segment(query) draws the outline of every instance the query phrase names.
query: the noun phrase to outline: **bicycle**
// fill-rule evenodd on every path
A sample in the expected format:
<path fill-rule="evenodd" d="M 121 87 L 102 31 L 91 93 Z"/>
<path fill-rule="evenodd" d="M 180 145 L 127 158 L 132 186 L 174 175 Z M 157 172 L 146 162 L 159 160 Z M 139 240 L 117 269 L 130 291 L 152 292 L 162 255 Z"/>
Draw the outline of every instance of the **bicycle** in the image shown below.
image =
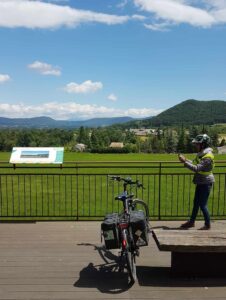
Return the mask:
<path fill-rule="evenodd" d="M 137 199 L 133 199 L 134 195 L 133 193 L 128 194 L 127 186 L 139 188 L 144 188 L 142 184 L 138 180 L 134 181 L 129 177 L 125 178 L 118 176 L 109 176 L 110 180 L 117 181 L 123 181 L 123 193 L 115 198 L 115 199 L 123 202 L 123 210 L 121 214 L 114 213 L 106 216 L 104 221 L 102 224 L 102 230 L 105 241 L 105 245 L 107 249 L 113 249 L 120 248 L 119 270 L 122 271 L 126 266 L 131 285 L 135 282 L 137 277 L 136 272 L 136 257 L 139 256 L 139 246 L 148 246 L 149 218 L 149 210 L 147 204 L 143 200 Z M 145 210 L 137 210 L 138 205 L 142 205 Z"/>

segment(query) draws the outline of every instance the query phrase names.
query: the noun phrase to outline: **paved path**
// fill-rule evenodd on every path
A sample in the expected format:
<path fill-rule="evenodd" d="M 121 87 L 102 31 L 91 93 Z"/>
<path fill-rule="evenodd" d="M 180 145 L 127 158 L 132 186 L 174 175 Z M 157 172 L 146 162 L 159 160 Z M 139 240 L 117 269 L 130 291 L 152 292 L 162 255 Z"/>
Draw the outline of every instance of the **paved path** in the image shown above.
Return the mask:
<path fill-rule="evenodd" d="M 100 222 L 38 222 L 36 223 L 0 223 L 0 299 L 14 299 L 31 300 L 58 299 L 62 300 L 77 299 L 165 299 L 169 300 L 204 299 L 226 300 L 226 278 L 205 278 L 201 279 L 193 278 L 173 278 L 170 274 L 170 252 L 160 252 L 151 236 L 149 246 L 141 248 L 141 255 L 137 260 L 137 269 L 138 281 L 132 287 L 128 287 L 126 274 L 115 272 L 117 249 L 112 252 L 104 251 L 100 239 Z M 181 222 L 153 222 L 152 226 L 156 228 L 161 227 L 177 228 Z M 218 221 L 213 224 L 213 230 L 223 228 L 226 232 L 226 221 Z M 197 227 L 203 225 L 199 222 Z"/>

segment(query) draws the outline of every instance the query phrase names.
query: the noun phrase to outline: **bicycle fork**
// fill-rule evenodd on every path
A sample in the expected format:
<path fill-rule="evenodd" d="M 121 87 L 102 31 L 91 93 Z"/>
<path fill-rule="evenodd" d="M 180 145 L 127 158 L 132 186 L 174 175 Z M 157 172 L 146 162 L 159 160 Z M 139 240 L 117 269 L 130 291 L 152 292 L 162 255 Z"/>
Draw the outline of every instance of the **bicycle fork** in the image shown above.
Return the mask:
<path fill-rule="evenodd" d="M 128 249 L 128 223 L 123 223 L 119 224 L 119 225 L 121 233 L 121 238 L 122 248 L 122 252 Z"/>
<path fill-rule="evenodd" d="M 120 256 L 120 270 L 122 271 L 124 269 L 125 265 L 125 254 L 128 250 L 128 230 L 128 223 L 122 223 L 120 224 L 119 225 L 120 233 L 121 247 L 121 251 L 119 252 Z"/>
<path fill-rule="evenodd" d="M 121 232 L 121 249 L 122 247 L 121 256 L 122 257 L 124 253 L 129 251 L 134 253 L 136 255 L 134 256 L 139 256 L 139 248 L 135 247 L 134 246 L 131 242 L 132 238 L 130 235 L 132 234 L 129 228 L 129 224 L 127 223 L 121 223 L 123 224 L 119 224 Z"/>
<path fill-rule="evenodd" d="M 134 248 L 132 240 L 131 232 L 128 222 L 127 224 L 123 223 L 125 224 L 120 224 L 121 232 L 121 246 L 122 252 L 121 250 L 120 265 L 120 269 L 118 270 L 123 271 L 125 267 L 126 269 L 129 277 L 130 283 L 134 283 L 136 280 L 136 260 L 135 258 L 138 253 Z"/>

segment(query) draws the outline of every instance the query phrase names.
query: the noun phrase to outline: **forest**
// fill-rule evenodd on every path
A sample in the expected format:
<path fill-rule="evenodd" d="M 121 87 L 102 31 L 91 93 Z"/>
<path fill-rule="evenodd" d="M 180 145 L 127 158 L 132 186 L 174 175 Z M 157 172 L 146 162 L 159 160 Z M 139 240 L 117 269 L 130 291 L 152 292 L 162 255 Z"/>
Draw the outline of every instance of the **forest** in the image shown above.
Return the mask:
<path fill-rule="evenodd" d="M 200 126 L 186 126 L 156 128 L 155 132 L 144 137 L 137 137 L 134 132 L 113 126 L 96 128 L 93 129 L 84 127 L 83 126 L 78 129 L 18 129 L 1 129 L 0 134 L 0 151 L 11 151 L 13 147 L 57 147 L 61 146 L 65 147 L 65 151 L 77 151 L 76 146 L 78 143 L 86 145 L 84 151 L 94 153 L 174 153 L 179 152 L 186 153 L 190 153 L 194 152 L 191 141 L 197 134 L 206 133 L 211 137 L 213 147 L 223 146 L 225 143 L 225 138 L 219 139 L 220 129 L 215 126 L 204 125 Z M 109 145 L 113 142 L 119 142 L 123 143 L 123 148 L 110 148 Z"/>

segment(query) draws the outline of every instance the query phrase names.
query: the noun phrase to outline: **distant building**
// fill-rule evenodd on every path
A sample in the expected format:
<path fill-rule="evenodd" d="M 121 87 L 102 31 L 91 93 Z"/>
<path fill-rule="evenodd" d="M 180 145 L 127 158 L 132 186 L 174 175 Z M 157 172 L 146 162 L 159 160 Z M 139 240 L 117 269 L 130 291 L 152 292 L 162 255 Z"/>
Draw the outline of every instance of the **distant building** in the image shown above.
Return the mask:
<path fill-rule="evenodd" d="M 81 144 L 76 144 L 75 146 L 75 150 L 77 150 L 81 152 L 83 152 L 85 150 L 86 146 L 85 144 L 79 143 Z"/>
<path fill-rule="evenodd" d="M 143 137 L 147 137 L 149 135 L 154 135 L 163 134 L 163 130 L 149 129 L 145 128 L 141 128 L 139 129 L 129 129 L 130 132 L 135 134 L 136 136 Z"/>
<path fill-rule="evenodd" d="M 226 154 L 226 146 L 221 146 L 223 147 L 217 147 L 218 153 L 219 154 Z"/>
<path fill-rule="evenodd" d="M 149 129 L 141 128 L 139 129 L 129 129 L 129 131 L 133 133 L 137 136 L 146 136 L 152 134 L 154 134 L 156 130 L 154 129 Z"/>
<path fill-rule="evenodd" d="M 112 142 L 109 147 L 112 148 L 123 148 L 124 146 L 125 145 L 121 142 Z"/>

